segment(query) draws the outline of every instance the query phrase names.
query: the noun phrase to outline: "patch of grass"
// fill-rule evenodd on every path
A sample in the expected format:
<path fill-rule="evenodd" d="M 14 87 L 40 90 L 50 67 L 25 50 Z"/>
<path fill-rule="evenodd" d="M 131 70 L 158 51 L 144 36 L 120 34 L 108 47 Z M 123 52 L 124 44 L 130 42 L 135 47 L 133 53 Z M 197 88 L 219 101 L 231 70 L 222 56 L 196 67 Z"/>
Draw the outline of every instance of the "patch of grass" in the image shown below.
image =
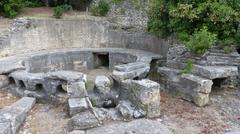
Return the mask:
<path fill-rule="evenodd" d="M 97 104 L 96 100 L 92 99 L 90 99 L 92 106 L 95 107 L 97 106 Z"/>

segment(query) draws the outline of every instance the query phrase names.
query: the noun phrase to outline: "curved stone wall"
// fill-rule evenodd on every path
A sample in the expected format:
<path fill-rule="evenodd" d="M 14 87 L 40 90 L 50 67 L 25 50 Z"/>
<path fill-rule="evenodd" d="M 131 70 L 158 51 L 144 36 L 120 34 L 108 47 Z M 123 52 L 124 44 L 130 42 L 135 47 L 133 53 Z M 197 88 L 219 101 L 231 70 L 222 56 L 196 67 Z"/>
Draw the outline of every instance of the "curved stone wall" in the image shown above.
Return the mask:
<path fill-rule="evenodd" d="M 9 85 L 14 86 L 12 92 L 19 96 L 28 96 L 35 97 L 43 101 L 56 100 L 57 102 L 59 98 L 66 97 L 66 93 L 64 93 L 63 86 L 70 83 L 78 81 L 86 81 L 86 75 L 80 72 L 85 70 L 92 69 L 102 66 L 109 67 L 107 68 L 112 69 L 118 65 L 126 64 L 130 63 L 134 63 L 131 68 L 137 68 L 134 66 L 140 66 L 140 71 L 136 72 L 131 72 L 125 76 L 125 74 L 120 72 L 120 74 L 126 78 L 130 75 L 134 78 L 138 75 L 142 74 L 146 75 L 145 71 L 149 72 L 151 62 L 156 60 L 160 60 L 162 56 L 152 53 L 138 50 L 130 49 L 124 49 L 110 48 L 106 49 L 102 48 L 97 49 L 91 48 L 72 48 L 70 49 L 58 49 L 46 51 L 42 51 L 19 55 L 11 57 L 4 58 L 0 60 L 0 75 L 5 75 L 9 77 Z M 143 68 L 144 66 L 148 66 L 147 68 Z M 141 65 L 137 64 L 141 63 Z"/>
<path fill-rule="evenodd" d="M 48 18 L 20 18 L 16 20 L 11 29 L 12 33 L 11 31 L 8 35 L 2 35 L 0 42 L 1 45 L 0 50 L 0 56 L 5 56 L 18 54 L 28 52 L 46 49 L 61 48 L 75 48 L 73 47 L 82 48 L 121 48 L 138 49 L 153 52 L 165 56 L 168 49 L 172 41 L 160 39 L 154 36 L 142 32 L 134 31 L 131 29 L 126 30 L 122 27 L 115 24 L 111 23 L 105 19 L 86 16 L 75 18 L 56 19 Z"/>

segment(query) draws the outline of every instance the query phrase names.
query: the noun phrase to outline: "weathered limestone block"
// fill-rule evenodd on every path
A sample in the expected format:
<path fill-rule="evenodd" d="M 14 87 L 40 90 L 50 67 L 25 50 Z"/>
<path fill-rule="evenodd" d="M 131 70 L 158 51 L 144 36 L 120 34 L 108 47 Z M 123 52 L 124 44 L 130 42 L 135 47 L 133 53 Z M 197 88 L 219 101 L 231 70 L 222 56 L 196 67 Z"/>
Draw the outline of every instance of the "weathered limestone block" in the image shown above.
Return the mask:
<path fill-rule="evenodd" d="M 193 90 L 193 92 L 203 93 L 205 94 L 209 94 L 211 92 L 211 88 L 213 83 L 211 80 L 207 79 L 197 76 L 190 74 L 183 74 L 182 73 L 181 78 L 180 80 L 182 84 L 185 84 L 185 86 L 183 85 L 185 87 Z"/>
<path fill-rule="evenodd" d="M 237 67 L 233 66 L 206 66 L 194 65 L 192 72 L 192 73 L 209 79 L 224 78 L 230 77 L 232 76 L 236 76 L 238 75 L 238 71 Z"/>
<path fill-rule="evenodd" d="M 85 131 L 79 130 L 74 130 L 74 131 L 67 133 L 70 134 L 85 134 Z"/>
<path fill-rule="evenodd" d="M 125 119 L 129 120 L 133 119 L 133 115 L 135 107 L 133 105 L 130 101 L 120 101 L 117 107 L 116 107 L 121 114 Z"/>
<path fill-rule="evenodd" d="M 99 126 L 99 124 L 100 124 L 98 120 L 94 115 L 93 113 L 89 111 L 84 111 L 86 112 L 81 112 L 81 113 L 76 115 L 72 117 L 68 123 L 68 127 L 70 131 L 75 130 L 82 130 L 92 128 Z"/>
<path fill-rule="evenodd" d="M 127 87 L 129 87 L 128 91 L 130 96 L 131 101 L 140 108 L 146 111 L 146 115 L 147 117 L 152 118 L 160 116 L 160 86 L 159 84 L 148 79 L 144 79 L 142 80 L 132 80 L 130 85 Z"/>
<path fill-rule="evenodd" d="M 209 100 L 209 93 L 211 92 L 212 84 L 213 84 L 212 80 L 207 79 L 197 76 L 190 74 L 181 74 L 179 70 L 174 69 L 165 67 L 160 67 L 159 69 L 158 67 L 158 72 L 160 75 L 161 76 L 160 81 L 159 81 L 163 88 L 164 89 L 169 91 L 170 92 L 175 93 L 184 99 L 189 101 L 193 101 L 196 105 L 201 106 L 208 104 Z"/>
<path fill-rule="evenodd" d="M 70 98 L 68 101 L 69 108 L 69 112 L 71 116 L 84 111 L 88 109 L 89 107 L 87 101 L 86 103 L 86 98 Z"/>
<path fill-rule="evenodd" d="M 82 98 L 87 96 L 86 88 L 85 86 L 85 82 L 81 81 L 79 82 L 73 82 L 67 85 L 67 92 L 70 98 Z"/>
<path fill-rule="evenodd" d="M 47 73 L 47 77 L 50 78 L 55 79 L 59 79 L 64 80 L 70 82 L 82 81 L 86 81 L 86 75 L 80 72 L 68 71 L 54 71 L 56 72 L 51 72 Z"/>
<path fill-rule="evenodd" d="M 113 71 L 113 75 L 112 75 L 114 79 L 121 83 L 123 80 L 132 79 L 138 79 L 145 78 L 149 72 L 150 71 L 150 67 L 149 64 L 142 62 L 139 62 L 135 63 L 130 63 L 122 65 L 116 66 L 115 65 L 115 70 Z"/>
<path fill-rule="evenodd" d="M 114 66 L 114 69 L 118 71 L 125 72 L 127 72 L 142 68 L 146 67 L 147 66 L 146 63 L 142 62 L 132 62 L 134 63 L 130 63 L 121 65 Z"/>
<path fill-rule="evenodd" d="M 0 75 L 0 88 L 6 87 L 9 83 L 9 80 L 7 76 L 5 75 Z"/>
<path fill-rule="evenodd" d="M 113 83 L 107 76 L 97 76 L 95 81 L 95 85 L 99 93 L 105 94 L 105 95 L 110 93 L 111 88 Z"/>
<path fill-rule="evenodd" d="M 0 134 L 12 134 L 11 125 L 11 123 L 7 121 L 3 122 L 2 123 L 0 118 Z"/>
<path fill-rule="evenodd" d="M 12 134 L 15 134 L 19 128 L 26 118 L 27 114 L 32 108 L 34 105 L 36 101 L 36 99 L 34 98 L 28 97 L 24 97 L 9 107 L 0 111 L 0 118 L 4 119 L 9 121 L 11 125 L 11 130 Z"/>
<path fill-rule="evenodd" d="M 94 110 L 96 113 L 100 121 L 104 122 L 102 123 L 110 121 L 122 120 L 121 115 L 120 115 L 118 110 L 114 108 L 109 109 L 99 108 L 94 108 Z"/>

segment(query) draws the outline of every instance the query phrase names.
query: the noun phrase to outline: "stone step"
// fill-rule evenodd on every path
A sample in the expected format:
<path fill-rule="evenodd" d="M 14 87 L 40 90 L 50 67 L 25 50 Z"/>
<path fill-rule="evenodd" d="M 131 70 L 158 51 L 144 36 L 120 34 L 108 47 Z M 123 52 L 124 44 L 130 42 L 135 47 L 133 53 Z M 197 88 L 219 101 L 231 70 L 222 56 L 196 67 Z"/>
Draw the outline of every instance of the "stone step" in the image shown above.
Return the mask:
<path fill-rule="evenodd" d="M 193 101 L 196 105 L 201 106 L 208 104 L 209 100 L 209 93 L 211 92 L 211 88 L 213 83 L 212 80 L 208 79 L 198 76 L 191 74 L 182 74 L 180 70 L 166 67 L 159 67 L 158 70 L 159 75 L 160 73 L 160 77 L 159 82 L 162 88 L 162 89 L 167 90 L 172 93 L 176 93 L 177 94 L 182 98 L 189 101 Z"/>
<path fill-rule="evenodd" d="M 211 52 L 207 55 L 210 56 L 217 56 L 224 57 L 237 58 L 240 56 L 237 52 L 227 53 L 219 53 L 215 52 Z"/>
<path fill-rule="evenodd" d="M 240 64 L 240 57 L 229 57 L 215 56 L 207 56 L 206 58 L 207 62 L 211 64 L 212 63 L 214 65 L 236 65 Z"/>
<path fill-rule="evenodd" d="M 196 75 L 209 79 L 224 78 L 230 77 L 232 76 L 236 76 L 238 75 L 238 71 L 237 66 L 208 66 L 198 65 L 194 64 L 192 69 L 191 72 L 192 74 Z M 168 61 L 167 65 L 168 67 L 181 70 L 185 69 L 186 65 L 186 64 L 173 61 Z"/>
<path fill-rule="evenodd" d="M 143 62 L 133 62 L 135 63 L 131 63 L 115 66 L 114 68 L 115 70 L 123 72 L 127 72 L 135 70 L 149 66 L 145 63 Z"/>
<path fill-rule="evenodd" d="M 221 78 L 225 78 L 233 76 L 237 76 L 238 74 L 238 70 L 236 66 L 206 66 L 194 65 L 193 68 L 192 72 L 193 74 L 201 76 L 212 80 L 212 79 Z"/>

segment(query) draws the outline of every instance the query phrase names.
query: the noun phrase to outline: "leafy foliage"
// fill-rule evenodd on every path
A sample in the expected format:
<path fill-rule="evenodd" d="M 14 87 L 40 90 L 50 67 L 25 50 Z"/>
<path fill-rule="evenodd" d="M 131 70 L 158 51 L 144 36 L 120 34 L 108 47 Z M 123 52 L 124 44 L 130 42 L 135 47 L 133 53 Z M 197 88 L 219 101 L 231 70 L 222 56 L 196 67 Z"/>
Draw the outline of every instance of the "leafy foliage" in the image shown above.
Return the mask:
<path fill-rule="evenodd" d="M 148 31 L 158 36 L 168 36 L 172 34 L 176 34 L 178 39 L 182 41 L 189 42 L 186 44 L 191 44 L 191 49 L 193 45 L 200 45 L 199 50 L 201 47 L 204 51 L 209 48 L 209 44 L 216 43 L 212 40 L 215 33 L 216 35 L 217 44 L 222 45 L 220 46 L 239 45 L 240 43 L 240 0 L 151 0 L 149 14 Z M 205 41 L 199 37 L 198 38 L 195 36 L 203 36 L 204 31 L 210 37 L 206 37 Z M 198 44 L 197 41 L 193 42 L 194 37 L 196 39 L 201 39 Z M 208 45 L 203 45 L 199 43 L 204 43 L 209 40 Z M 207 27 L 207 31 L 205 28 L 205 31 L 203 27 Z"/>
<path fill-rule="evenodd" d="M 23 0 L 2 0 L 4 1 L 0 1 L 0 13 L 5 16 L 11 18 L 15 17 L 17 14 L 17 13 L 24 5 L 22 1 Z"/>
<path fill-rule="evenodd" d="M 93 6 L 92 8 L 91 6 L 91 11 L 94 16 L 106 16 L 110 9 L 110 7 L 109 3 L 105 0 L 100 0 L 98 4 Z"/>
<path fill-rule="evenodd" d="M 21 8 L 26 7 L 37 7 L 42 5 L 42 3 L 37 0 L 1 0 L 0 3 L 0 14 L 10 18 L 14 18 L 17 15 Z"/>
<path fill-rule="evenodd" d="M 203 28 L 199 30 L 201 31 L 195 31 L 190 37 L 188 42 L 186 42 L 187 47 L 194 52 L 195 52 L 200 54 L 206 52 L 210 47 L 216 43 L 216 34 L 214 34 L 210 32 L 209 33 L 207 27 L 203 27 Z"/>

